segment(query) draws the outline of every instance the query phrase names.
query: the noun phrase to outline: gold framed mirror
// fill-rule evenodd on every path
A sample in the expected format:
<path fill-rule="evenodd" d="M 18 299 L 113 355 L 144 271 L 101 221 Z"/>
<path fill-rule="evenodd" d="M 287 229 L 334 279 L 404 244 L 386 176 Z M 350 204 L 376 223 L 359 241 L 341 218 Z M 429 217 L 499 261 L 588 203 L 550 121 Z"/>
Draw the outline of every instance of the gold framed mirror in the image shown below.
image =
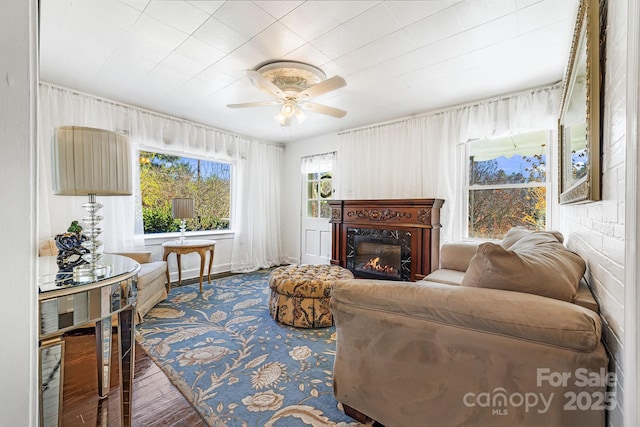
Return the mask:
<path fill-rule="evenodd" d="M 604 33 L 601 29 L 601 5 L 604 9 L 606 0 L 580 0 L 578 15 L 576 21 L 569 62 L 563 83 L 561 108 L 558 124 L 559 152 L 559 203 L 564 204 L 601 200 L 601 161 L 602 157 L 601 132 L 601 76 L 604 69 L 601 65 L 601 48 L 604 42 Z"/>

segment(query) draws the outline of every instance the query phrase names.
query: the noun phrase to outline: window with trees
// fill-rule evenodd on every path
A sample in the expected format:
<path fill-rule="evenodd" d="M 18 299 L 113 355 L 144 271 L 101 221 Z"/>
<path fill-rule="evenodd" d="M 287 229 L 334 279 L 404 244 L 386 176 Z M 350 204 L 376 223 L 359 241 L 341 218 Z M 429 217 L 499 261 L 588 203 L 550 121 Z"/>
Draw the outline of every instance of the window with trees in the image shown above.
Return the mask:
<path fill-rule="evenodd" d="M 224 163 L 147 151 L 140 151 L 139 163 L 144 233 L 156 233 L 177 232 L 180 227 L 180 220 L 172 218 L 172 198 L 184 197 L 194 199 L 195 217 L 186 221 L 186 231 L 227 230 L 230 226 L 231 186 L 232 165 Z"/>
<path fill-rule="evenodd" d="M 520 226 L 535 230 L 546 229 L 548 188 L 547 165 L 547 151 L 550 135 L 549 131 L 537 131 L 515 135 L 510 137 L 473 141 L 468 144 L 468 167 L 467 182 L 468 204 L 468 237 L 501 239 L 511 227 Z"/>

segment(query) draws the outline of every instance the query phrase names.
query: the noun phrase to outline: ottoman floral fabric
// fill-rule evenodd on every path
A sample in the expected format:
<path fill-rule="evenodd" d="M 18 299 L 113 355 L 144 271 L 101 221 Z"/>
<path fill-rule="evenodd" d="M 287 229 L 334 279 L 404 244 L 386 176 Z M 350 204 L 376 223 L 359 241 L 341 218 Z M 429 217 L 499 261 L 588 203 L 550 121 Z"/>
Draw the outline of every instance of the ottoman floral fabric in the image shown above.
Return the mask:
<path fill-rule="evenodd" d="M 333 325 L 333 319 L 329 305 L 332 287 L 335 281 L 354 278 L 353 274 L 348 270 L 338 266 L 326 265 L 291 265 L 277 268 L 270 274 L 269 283 L 271 291 L 269 304 L 270 314 L 277 321 L 291 326 L 307 328 L 328 327 Z"/>

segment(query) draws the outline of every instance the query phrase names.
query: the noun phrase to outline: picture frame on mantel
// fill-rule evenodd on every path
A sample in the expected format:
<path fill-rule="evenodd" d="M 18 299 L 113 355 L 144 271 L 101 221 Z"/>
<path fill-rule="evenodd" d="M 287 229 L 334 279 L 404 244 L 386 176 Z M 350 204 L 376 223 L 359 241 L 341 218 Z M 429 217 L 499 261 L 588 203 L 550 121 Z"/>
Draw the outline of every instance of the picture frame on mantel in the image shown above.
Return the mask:
<path fill-rule="evenodd" d="M 601 130 L 604 62 L 604 50 L 606 19 L 606 0 L 580 0 L 568 65 L 563 82 L 561 106 L 558 122 L 559 154 L 559 204 L 582 203 L 601 200 L 602 134 Z"/>

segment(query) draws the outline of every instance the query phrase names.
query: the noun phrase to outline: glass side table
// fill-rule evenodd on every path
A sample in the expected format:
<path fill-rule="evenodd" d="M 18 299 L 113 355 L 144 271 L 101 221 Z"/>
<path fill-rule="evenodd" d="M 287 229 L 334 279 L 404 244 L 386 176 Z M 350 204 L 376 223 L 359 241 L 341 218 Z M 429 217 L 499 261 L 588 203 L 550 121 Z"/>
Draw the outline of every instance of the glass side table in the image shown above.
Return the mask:
<path fill-rule="evenodd" d="M 107 266 L 106 272 L 102 277 L 89 279 L 83 277 L 81 282 L 75 282 L 73 272 L 60 271 L 53 256 L 39 258 L 40 275 L 38 284 L 39 346 L 40 426 L 59 426 L 62 409 L 64 356 L 63 333 L 95 323 L 98 377 L 98 394 L 101 399 L 107 397 L 109 389 L 112 331 L 112 315 L 118 314 L 118 330 L 121 416 L 122 426 L 131 426 L 134 356 L 135 308 L 137 293 L 137 275 L 141 266 L 132 259 L 118 255 L 106 254 L 100 264 Z"/>

